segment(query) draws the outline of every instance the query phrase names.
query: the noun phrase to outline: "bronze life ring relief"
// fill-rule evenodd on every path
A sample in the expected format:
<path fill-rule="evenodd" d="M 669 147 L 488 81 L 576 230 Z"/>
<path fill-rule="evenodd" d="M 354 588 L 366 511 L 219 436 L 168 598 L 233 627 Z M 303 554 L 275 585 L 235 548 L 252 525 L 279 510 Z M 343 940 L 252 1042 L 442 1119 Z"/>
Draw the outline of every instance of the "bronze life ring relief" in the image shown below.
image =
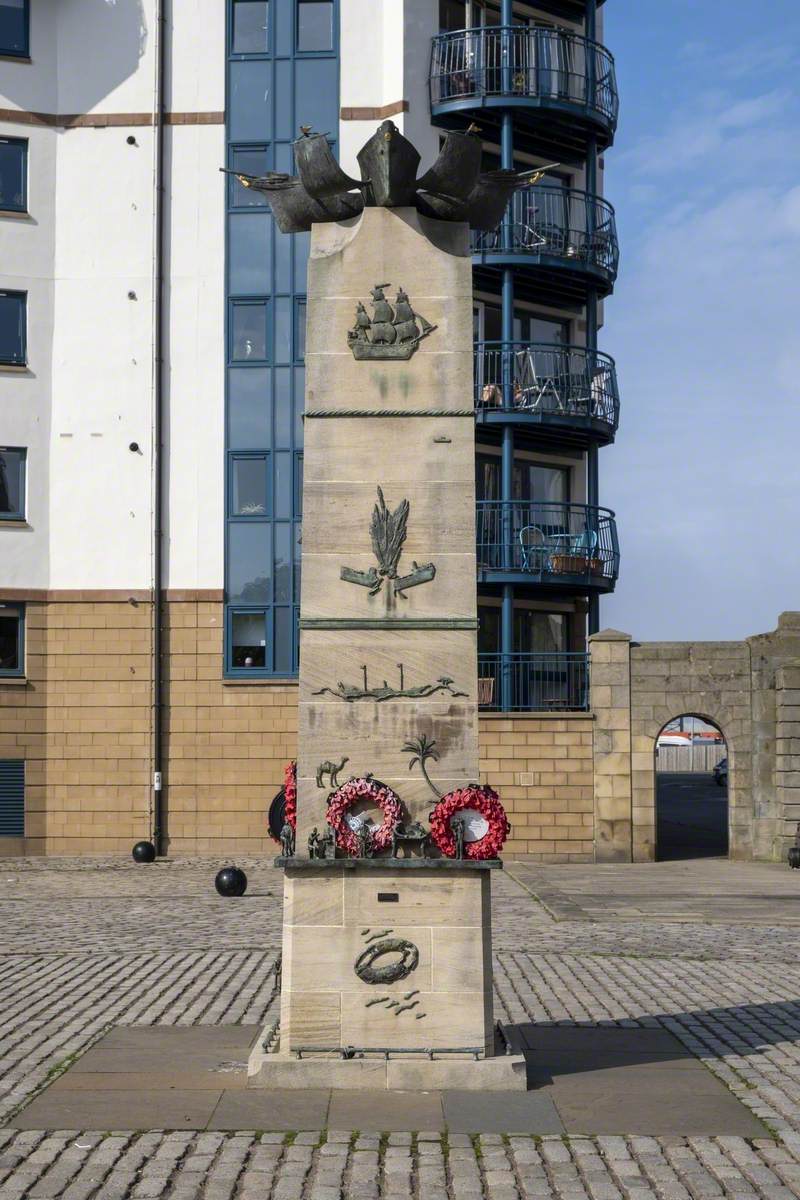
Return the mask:
<path fill-rule="evenodd" d="M 408 977 L 416 968 L 419 962 L 419 950 L 412 942 L 402 938 L 385 938 L 365 948 L 355 961 L 354 968 L 356 975 L 367 984 L 387 984 L 397 982 Z M 399 954 L 401 958 L 379 964 L 379 960 L 385 956 Z"/>

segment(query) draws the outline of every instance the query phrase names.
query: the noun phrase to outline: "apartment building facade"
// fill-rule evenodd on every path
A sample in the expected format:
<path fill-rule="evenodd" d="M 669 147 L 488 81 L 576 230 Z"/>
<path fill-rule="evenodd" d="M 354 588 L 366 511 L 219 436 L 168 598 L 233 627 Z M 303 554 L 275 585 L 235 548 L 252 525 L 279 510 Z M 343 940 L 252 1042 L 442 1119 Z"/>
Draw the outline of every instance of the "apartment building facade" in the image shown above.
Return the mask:
<path fill-rule="evenodd" d="M 513 850 L 545 858 L 586 861 L 595 854 L 587 637 L 598 628 L 598 599 L 617 582 L 619 551 L 614 513 L 600 504 L 599 453 L 617 434 L 619 402 L 614 362 L 599 345 L 603 303 L 613 287 L 619 257 L 613 209 L 603 196 L 603 156 L 613 140 L 618 110 L 613 58 L 604 46 L 597 0 L 225 0 L 0 0 L 0 853 L 126 853 L 137 839 L 154 837 L 163 853 L 266 851 L 266 810 L 295 751 L 298 610 L 301 580 L 306 235 L 279 236 L 261 196 L 218 168 L 249 174 L 292 170 L 292 144 L 302 124 L 327 133 L 344 169 L 356 173 L 355 153 L 383 119 L 391 118 L 431 163 L 444 128 L 473 129 L 482 140 L 486 167 L 543 168 L 543 178 L 515 196 L 500 232 L 474 238 L 475 404 L 482 770 L 503 793 L 514 824 Z"/>

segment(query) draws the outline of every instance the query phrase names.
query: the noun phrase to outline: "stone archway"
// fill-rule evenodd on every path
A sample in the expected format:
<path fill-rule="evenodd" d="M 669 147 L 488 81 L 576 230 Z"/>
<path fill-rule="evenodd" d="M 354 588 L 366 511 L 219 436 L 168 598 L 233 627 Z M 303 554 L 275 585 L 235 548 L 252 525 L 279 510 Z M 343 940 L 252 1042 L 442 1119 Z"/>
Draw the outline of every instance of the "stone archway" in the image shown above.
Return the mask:
<path fill-rule="evenodd" d="M 730 811 L 727 779 L 721 788 L 712 775 L 712 766 L 729 754 L 724 730 L 705 713 L 680 713 L 673 717 L 657 733 L 654 746 L 654 813 L 656 858 L 661 861 L 689 858 L 728 856 L 730 845 Z M 659 739 L 678 719 L 693 722 L 700 721 L 723 739 L 723 746 L 717 740 L 709 746 L 690 741 L 684 744 L 659 747 Z"/>
<path fill-rule="evenodd" d="M 718 727 L 725 737 L 729 756 L 729 858 L 752 859 L 756 821 L 753 780 L 754 755 L 775 723 L 754 716 L 751 647 L 747 642 L 636 643 L 626 634 L 608 629 L 591 637 L 591 705 L 594 718 L 594 794 L 595 855 L 597 862 L 653 861 L 656 853 L 655 775 L 654 754 L 658 733 L 671 720 L 682 714 L 695 713 Z M 774 681 L 771 702 L 774 710 Z"/>

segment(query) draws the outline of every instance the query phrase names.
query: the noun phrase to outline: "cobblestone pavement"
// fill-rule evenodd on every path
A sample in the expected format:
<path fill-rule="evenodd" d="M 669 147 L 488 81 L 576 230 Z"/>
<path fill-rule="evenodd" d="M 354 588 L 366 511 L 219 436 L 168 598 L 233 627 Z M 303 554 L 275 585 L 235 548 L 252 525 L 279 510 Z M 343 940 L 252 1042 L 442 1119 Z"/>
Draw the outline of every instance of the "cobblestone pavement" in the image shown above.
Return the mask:
<path fill-rule="evenodd" d="M 0 1200 L 59 1197 L 69 1200 L 191 1200 L 376 1200 L 380 1197 L 417 1197 L 421 1200 L 712 1200 L 783 1200 L 800 1196 L 800 969 L 797 932 L 776 913 L 775 924 L 677 922 L 643 919 L 554 920 L 522 884 L 507 874 L 495 886 L 496 1014 L 502 1020 L 665 1027 L 704 1062 L 773 1132 L 770 1139 L 613 1137 L 537 1138 L 370 1132 L 299 1134 L 132 1131 L 106 1135 L 83 1131 L 21 1132 L 0 1126 Z M 244 862 L 251 884 L 243 900 L 222 900 L 212 892 L 216 861 L 193 860 L 142 868 L 119 861 L 1 861 L 0 872 L 0 1123 L 115 1024 L 201 1024 L 260 1023 L 274 1004 L 274 971 L 279 937 L 280 901 L 276 875 L 261 862 Z M 560 870 L 557 887 L 565 894 L 568 880 Z M 536 868 L 537 879 L 547 885 L 546 868 Z"/>

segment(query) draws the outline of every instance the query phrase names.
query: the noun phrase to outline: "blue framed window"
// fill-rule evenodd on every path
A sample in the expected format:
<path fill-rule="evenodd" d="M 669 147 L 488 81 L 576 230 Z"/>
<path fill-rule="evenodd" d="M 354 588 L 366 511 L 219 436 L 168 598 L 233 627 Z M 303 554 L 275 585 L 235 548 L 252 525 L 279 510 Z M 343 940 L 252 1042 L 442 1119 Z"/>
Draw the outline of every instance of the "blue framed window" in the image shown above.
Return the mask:
<path fill-rule="evenodd" d="M 27 359 L 26 354 L 27 294 L 23 292 L 9 291 L 0 291 L 0 364 L 22 366 L 26 365 Z"/>
<path fill-rule="evenodd" d="M 305 296 L 295 298 L 294 337 L 294 362 L 304 363 L 305 358 L 306 328 L 307 301 Z"/>
<path fill-rule="evenodd" d="M 331 53 L 334 49 L 335 25 L 334 0 L 297 0 L 296 23 L 296 49 L 298 53 Z"/>
<path fill-rule="evenodd" d="M 0 520 L 25 520 L 26 485 L 26 450 L 22 448 L 0 447 Z"/>
<path fill-rule="evenodd" d="M 241 144 L 229 146 L 229 169 L 243 175 L 262 176 L 269 170 L 270 155 L 269 147 L 265 144 Z M 230 211 L 237 211 L 241 209 L 260 208 L 268 207 L 266 195 L 262 192 L 245 186 L 233 175 L 228 175 L 229 184 L 228 205 Z"/>
<path fill-rule="evenodd" d="M 25 58 L 29 57 L 30 52 L 29 37 L 30 20 L 29 7 L 29 0 L 0 0 L 0 55 Z"/>
<path fill-rule="evenodd" d="M 0 677 L 19 677 L 24 675 L 24 609 L 22 605 L 12 604 L 0 601 Z"/>
<path fill-rule="evenodd" d="M 269 320 L 269 300 L 265 298 L 231 298 L 229 309 L 229 363 L 234 364 L 266 364 L 269 360 L 270 325 Z"/>
<path fill-rule="evenodd" d="M 290 676 L 297 672 L 300 581 L 306 272 L 310 235 L 280 235 L 264 196 L 226 177 L 226 252 L 227 344 L 226 401 L 225 674 L 233 676 Z M 228 167 L 245 175 L 259 176 L 270 170 L 296 173 L 292 145 L 302 122 L 322 132 L 339 128 L 338 0 L 228 0 L 226 130 Z"/>
<path fill-rule="evenodd" d="M 0 211 L 20 213 L 27 213 L 27 176 L 28 140 L 20 138 L 0 137 Z"/>
<path fill-rule="evenodd" d="M 233 0 L 231 14 L 231 54 L 262 54 L 267 52 L 270 44 L 270 0 Z"/>
<path fill-rule="evenodd" d="M 12 759 L 10 760 L 0 760 L 0 837 L 24 837 L 24 803 L 25 765 L 24 760 Z"/>
<path fill-rule="evenodd" d="M 229 519 L 249 521 L 263 519 L 270 515 L 270 502 L 269 453 L 253 453 L 231 452 L 229 456 Z"/>

